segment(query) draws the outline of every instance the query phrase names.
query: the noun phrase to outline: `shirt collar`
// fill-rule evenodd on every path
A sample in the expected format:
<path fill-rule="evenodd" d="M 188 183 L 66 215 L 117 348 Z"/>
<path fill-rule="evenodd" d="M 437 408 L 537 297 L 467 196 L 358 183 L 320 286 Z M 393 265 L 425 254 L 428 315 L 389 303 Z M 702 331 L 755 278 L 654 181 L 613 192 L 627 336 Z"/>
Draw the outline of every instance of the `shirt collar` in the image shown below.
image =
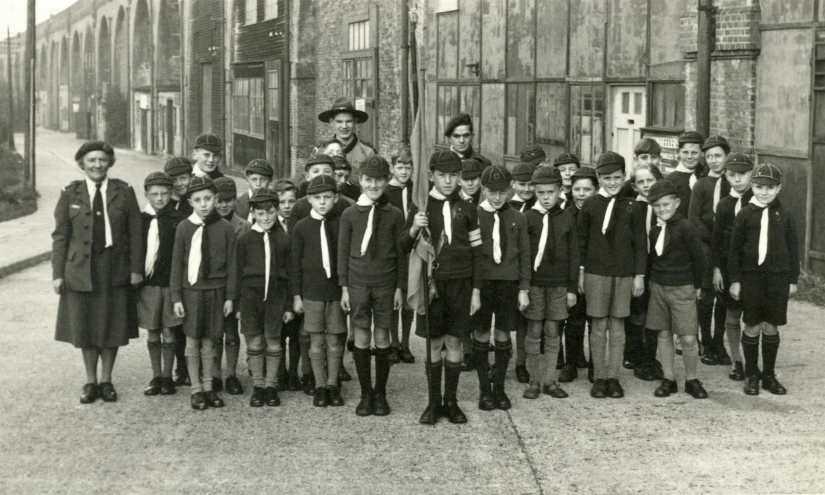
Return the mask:
<path fill-rule="evenodd" d="M 85 180 L 88 192 L 89 192 L 90 199 L 93 199 L 95 194 L 96 186 L 95 182 L 86 177 Z M 108 176 L 102 181 L 100 182 L 101 186 L 101 194 L 105 197 L 107 191 L 108 183 Z"/>

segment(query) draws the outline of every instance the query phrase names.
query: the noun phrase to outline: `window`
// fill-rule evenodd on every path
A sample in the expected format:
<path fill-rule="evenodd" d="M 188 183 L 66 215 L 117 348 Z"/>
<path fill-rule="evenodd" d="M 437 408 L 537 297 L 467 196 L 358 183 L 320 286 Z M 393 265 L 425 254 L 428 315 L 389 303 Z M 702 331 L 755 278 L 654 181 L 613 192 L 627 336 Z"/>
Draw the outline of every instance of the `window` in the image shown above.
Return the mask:
<path fill-rule="evenodd" d="M 594 164 L 597 158 L 604 150 L 604 94 L 602 84 L 595 85 L 571 85 L 570 90 L 570 122 L 569 151 L 579 156 L 581 163 L 590 165 Z"/>
<path fill-rule="evenodd" d="M 685 116 L 685 93 L 684 84 L 680 82 L 660 82 L 652 84 L 652 93 L 650 107 L 651 126 L 658 127 L 676 129 L 683 129 Z"/>
<path fill-rule="evenodd" d="M 449 12 L 458 10 L 458 0 L 436 0 L 436 13 Z"/>
<path fill-rule="evenodd" d="M 361 50 L 370 48 L 370 32 L 369 20 L 363 20 L 365 21 L 354 22 L 349 24 L 349 42 L 348 46 L 350 51 Z"/>
<path fill-rule="evenodd" d="M 536 111 L 535 89 L 533 83 L 521 83 L 507 85 L 507 124 L 506 155 L 516 156 L 525 148 L 534 143 Z"/>
<path fill-rule="evenodd" d="M 278 17 L 278 0 L 265 0 L 265 19 L 273 19 Z"/>
<path fill-rule="evenodd" d="M 264 135 L 264 103 L 263 78 L 237 78 L 233 80 L 232 91 L 232 101 L 233 105 L 232 116 L 232 128 L 233 132 L 263 139 Z"/>
<path fill-rule="evenodd" d="M 268 107 L 268 120 L 273 121 L 278 121 L 279 119 L 280 106 L 279 81 L 280 73 L 279 69 L 267 70 Z"/>
<path fill-rule="evenodd" d="M 253 24 L 257 22 L 257 0 L 245 0 L 245 24 Z"/>
<path fill-rule="evenodd" d="M 352 100 L 358 98 L 373 98 L 374 94 L 373 67 L 373 57 L 358 59 L 343 60 L 343 94 Z"/>

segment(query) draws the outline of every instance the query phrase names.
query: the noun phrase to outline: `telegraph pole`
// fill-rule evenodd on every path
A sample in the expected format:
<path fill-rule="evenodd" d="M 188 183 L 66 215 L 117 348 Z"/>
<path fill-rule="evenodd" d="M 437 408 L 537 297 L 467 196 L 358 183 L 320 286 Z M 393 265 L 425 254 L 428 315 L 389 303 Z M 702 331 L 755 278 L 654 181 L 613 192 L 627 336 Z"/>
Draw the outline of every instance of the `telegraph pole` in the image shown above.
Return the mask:
<path fill-rule="evenodd" d="M 25 74 L 26 120 L 25 141 L 26 181 L 32 188 L 36 188 L 35 147 L 35 126 L 36 122 L 35 111 L 36 102 L 34 88 L 35 84 L 36 52 L 36 31 L 35 12 L 36 0 L 27 0 L 27 20 L 25 56 Z"/>
<path fill-rule="evenodd" d="M 14 105 L 15 103 L 13 93 L 13 81 L 12 58 L 10 29 L 7 24 L 7 69 L 8 91 L 9 110 L 8 117 L 8 145 L 11 150 L 15 150 L 14 139 Z"/>

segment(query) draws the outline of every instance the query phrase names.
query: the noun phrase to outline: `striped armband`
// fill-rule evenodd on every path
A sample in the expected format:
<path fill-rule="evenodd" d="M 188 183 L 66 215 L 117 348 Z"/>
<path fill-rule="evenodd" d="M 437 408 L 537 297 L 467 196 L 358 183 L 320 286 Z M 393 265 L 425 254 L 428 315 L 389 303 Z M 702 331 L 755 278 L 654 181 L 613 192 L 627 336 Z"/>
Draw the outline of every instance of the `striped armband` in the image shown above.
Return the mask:
<path fill-rule="evenodd" d="M 480 227 L 469 232 L 468 236 L 470 243 L 471 247 L 476 247 L 482 245 Z"/>

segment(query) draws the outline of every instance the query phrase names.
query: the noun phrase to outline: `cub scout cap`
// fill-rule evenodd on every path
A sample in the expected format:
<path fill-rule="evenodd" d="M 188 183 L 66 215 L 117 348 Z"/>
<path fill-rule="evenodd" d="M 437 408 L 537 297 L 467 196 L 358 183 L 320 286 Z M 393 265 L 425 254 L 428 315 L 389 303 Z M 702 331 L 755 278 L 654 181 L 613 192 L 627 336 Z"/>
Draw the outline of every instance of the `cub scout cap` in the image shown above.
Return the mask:
<path fill-rule="evenodd" d="M 562 181 L 561 173 L 556 167 L 538 167 L 532 175 L 531 181 L 535 184 L 560 184 Z"/>
<path fill-rule="evenodd" d="M 384 178 L 388 177 L 390 170 L 389 164 L 382 156 L 374 154 L 368 157 L 366 161 L 360 168 L 361 175 L 374 178 Z"/>
<path fill-rule="evenodd" d="M 245 170 L 245 175 L 250 176 L 248 175 L 256 174 L 271 178 L 274 174 L 273 169 L 267 161 L 263 159 L 254 159 L 250 161 Z"/>
<path fill-rule="evenodd" d="M 583 166 L 574 172 L 571 177 L 571 181 L 575 181 L 579 179 L 591 179 L 595 181 L 598 179 L 596 172 L 592 167 Z"/>
<path fill-rule="evenodd" d="M 445 150 L 440 150 L 435 152 L 430 156 L 429 165 L 430 171 L 438 171 L 446 173 L 460 173 L 462 166 L 462 162 L 455 153 Z"/>
<path fill-rule="evenodd" d="M 194 145 L 194 149 L 202 148 L 215 154 L 220 154 L 222 151 L 222 145 L 221 141 L 215 134 L 209 133 L 205 133 L 198 136 L 197 137 Z"/>
<path fill-rule="evenodd" d="M 214 185 L 217 191 L 218 198 L 222 199 L 227 200 L 233 199 L 237 197 L 237 188 L 234 180 L 228 177 L 221 177 L 214 180 Z"/>
<path fill-rule="evenodd" d="M 536 168 L 532 165 L 525 163 L 520 163 L 514 167 L 512 173 L 514 180 L 525 181 L 530 181 Z"/>
<path fill-rule="evenodd" d="M 735 172 L 745 172 L 753 170 L 754 166 L 753 162 L 748 155 L 741 153 L 730 153 L 725 160 L 725 169 Z"/>
<path fill-rule="evenodd" d="M 307 189 L 307 193 L 308 195 L 331 191 L 336 192 L 337 190 L 335 180 L 333 177 L 326 175 L 321 175 L 315 177 L 311 180 Z"/>
<path fill-rule="evenodd" d="M 608 174 L 619 170 L 625 171 L 625 160 L 623 156 L 613 151 L 607 151 L 598 157 L 596 170 L 597 174 Z"/>
<path fill-rule="evenodd" d="M 297 189 L 296 184 L 292 180 L 288 179 L 281 179 L 276 182 L 274 186 L 274 190 L 280 194 L 284 192 L 289 190 L 296 191 Z"/>
<path fill-rule="evenodd" d="M 776 185 L 781 184 L 781 172 L 779 168 L 771 164 L 763 164 L 756 169 L 752 177 L 752 183 L 764 185 Z"/>
<path fill-rule="evenodd" d="M 190 159 L 185 157 L 174 156 L 168 159 L 164 167 L 164 171 L 168 176 L 173 177 L 184 174 L 191 175 L 193 168 Z"/>
<path fill-rule="evenodd" d="M 279 201 L 279 197 L 277 192 L 267 187 L 262 187 L 253 193 L 249 200 L 249 204 L 257 204 L 267 202 L 272 202 L 278 205 Z"/>
<path fill-rule="evenodd" d="M 546 160 L 546 154 L 544 150 L 541 146 L 537 145 L 533 145 L 528 147 L 521 151 L 520 156 L 520 162 L 536 166 Z"/>
<path fill-rule="evenodd" d="M 503 191 L 508 189 L 512 182 L 512 175 L 506 167 L 498 165 L 494 165 L 485 169 L 481 174 L 481 181 L 482 185 L 492 191 Z"/>
<path fill-rule="evenodd" d="M 470 127 L 470 132 L 473 132 L 473 123 L 470 114 L 463 113 L 455 116 L 449 120 L 445 128 L 444 133 L 445 137 L 450 137 L 455 129 L 460 126 L 467 125 Z"/>
<path fill-rule="evenodd" d="M 75 155 L 75 161 L 79 161 L 87 154 L 94 151 L 102 151 L 110 157 L 110 167 L 114 162 L 114 150 L 110 145 L 102 141 L 88 141 L 80 146 Z"/>
<path fill-rule="evenodd" d="M 191 196 L 192 193 L 203 190 L 209 189 L 216 193 L 216 188 L 215 184 L 212 179 L 207 176 L 202 176 L 200 177 L 196 176 L 191 179 L 189 188 L 186 194 Z"/>
<path fill-rule="evenodd" d="M 704 136 L 698 132 L 694 131 L 688 131 L 680 135 L 678 139 L 678 144 L 680 147 L 685 144 L 697 144 L 702 145 L 705 140 Z"/>
<path fill-rule="evenodd" d="M 155 185 L 171 187 L 173 186 L 173 183 L 169 176 L 163 172 L 158 171 L 150 173 L 145 179 L 144 182 L 144 189 L 148 189 L 149 187 Z"/>
<path fill-rule="evenodd" d="M 579 159 L 575 154 L 569 153 L 561 153 L 554 161 L 554 167 L 559 167 L 563 165 L 570 164 L 574 164 L 578 167 L 580 167 L 580 163 Z"/>
<path fill-rule="evenodd" d="M 485 168 L 481 162 L 475 158 L 470 158 L 462 160 L 461 177 L 463 179 L 473 179 L 481 176 L 483 171 Z"/>
<path fill-rule="evenodd" d="M 327 165 L 334 170 L 335 165 L 333 159 L 329 156 L 322 153 L 319 153 L 309 159 L 305 164 L 305 171 L 309 171 L 312 166 L 316 165 L 323 164 Z"/>
<path fill-rule="evenodd" d="M 344 157 L 336 155 L 332 155 L 332 159 L 334 163 L 334 170 L 347 170 L 351 171 L 352 168 L 348 161 Z"/>
<path fill-rule="evenodd" d="M 652 203 L 661 198 L 670 195 L 676 195 L 678 198 L 678 194 L 674 185 L 671 181 L 664 179 L 653 184 L 650 188 L 648 194 L 648 201 Z"/>
<path fill-rule="evenodd" d="M 719 135 L 712 135 L 707 138 L 701 147 L 702 151 L 706 151 L 717 146 L 723 148 L 723 149 L 727 155 L 730 151 L 730 147 L 728 142 L 723 136 Z"/>
<path fill-rule="evenodd" d="M 659 156 L 661 155 L 661 147 L 658 142 L 651 138 L 647 137 L 640 140 L 636 145 L 634 149 L 634 153 L 637 157 L 644 154 Z"/>

